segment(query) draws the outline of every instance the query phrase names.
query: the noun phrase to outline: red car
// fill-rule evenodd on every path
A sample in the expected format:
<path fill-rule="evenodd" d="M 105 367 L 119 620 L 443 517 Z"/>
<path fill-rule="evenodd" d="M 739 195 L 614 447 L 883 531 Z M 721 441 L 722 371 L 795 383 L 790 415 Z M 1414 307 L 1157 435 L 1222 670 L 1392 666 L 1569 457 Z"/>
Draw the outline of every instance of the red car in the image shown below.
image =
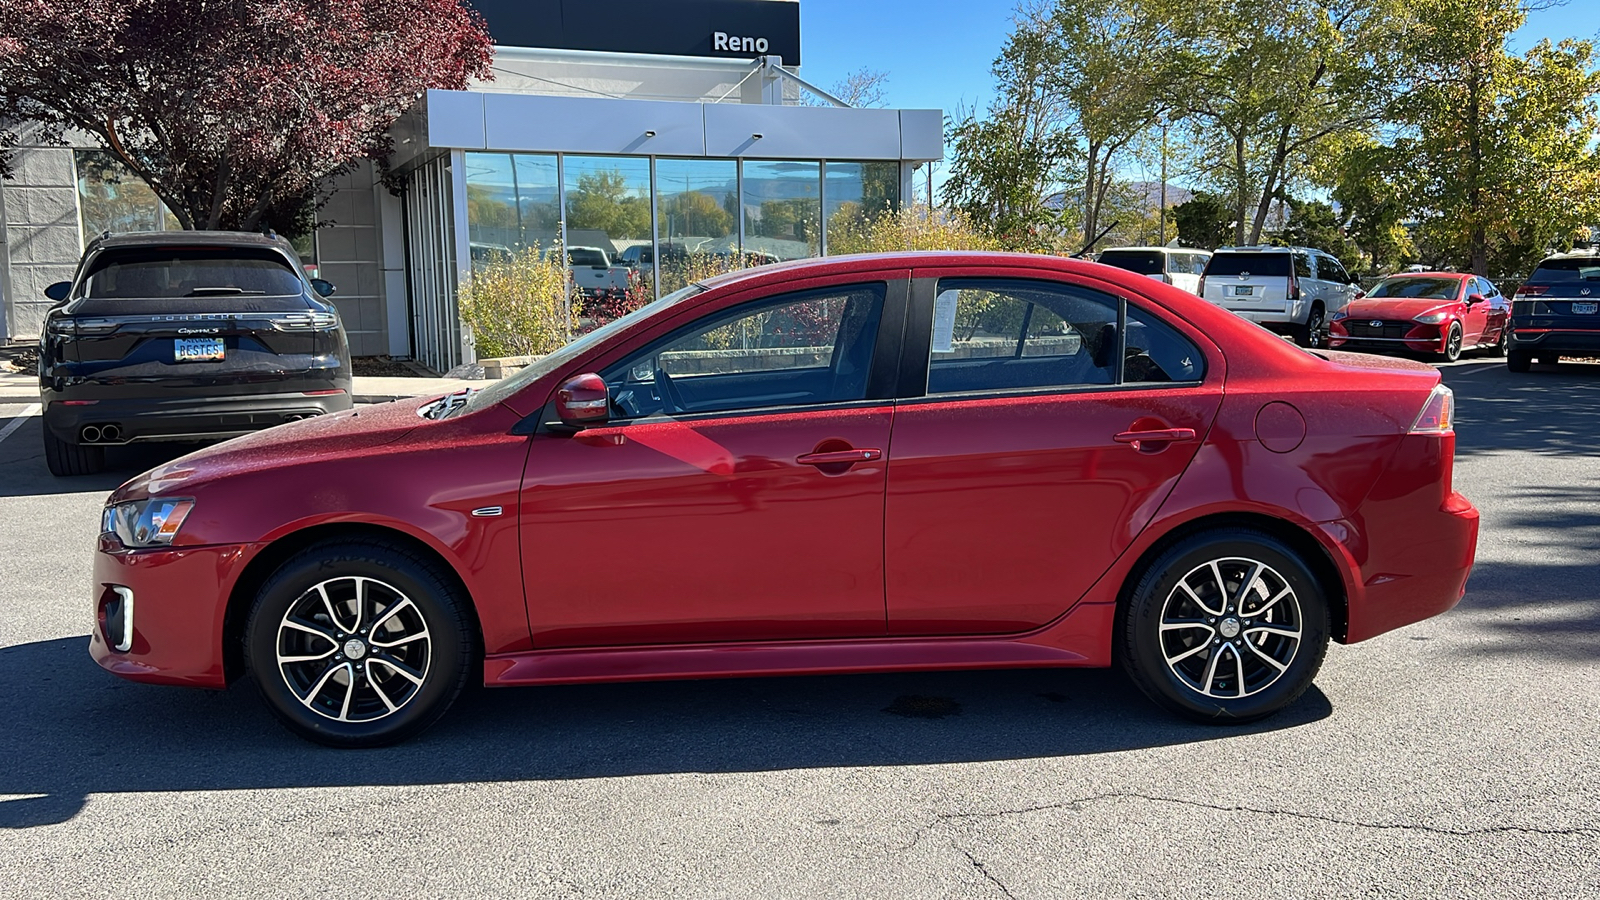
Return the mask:
<path fill-rule="evenodd" d="M 1351 350 L 1400 350 L 1433 354 L 1453 363 L 1464 350 L 1486 348 L 1503 357 L 1510 343 L 1510 302 L 1487 279 L 1469 274 L 1442 272 L 1424 272 L 1390 275 L 1331 317 L 1329 347 Z"/>
<path fill-rule="evenodd" d="M 1156 702 L 1202 721 L 1251 721 L 1286 707 L 1309 687 L 1331 639 L 1351 643 L 1441 613 L 1459 602 L 1474 556 L 1479 514 L 1452 486 L 1452 396 L 1431 366 L 1356 355 L 1306 352 L 1185 292 L 1119 269 L 1062 258 L 947 252 L 845 257 L 765 267 L 696 284 L 597 330 L 510 378 L 474 392 L 363 408 L 287 425 L 204 449 L 132 479 L 109 498 L 94 568 L 94 659 L 130 680 L 220 688 L 251 672 L 271 710 L 297 734 L 332 745 L 361 746 L 397 741 L 438 720 L 468 681 L 511 685 L 923 669 L 1122 665 Z"/>

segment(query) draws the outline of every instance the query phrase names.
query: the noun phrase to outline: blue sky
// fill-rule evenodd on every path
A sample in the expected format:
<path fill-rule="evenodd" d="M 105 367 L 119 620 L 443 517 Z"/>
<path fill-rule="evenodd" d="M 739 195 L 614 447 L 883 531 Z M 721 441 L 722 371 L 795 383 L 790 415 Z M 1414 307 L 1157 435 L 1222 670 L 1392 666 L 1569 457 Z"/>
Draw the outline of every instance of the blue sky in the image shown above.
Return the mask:
<path fill-rule="evenodd" d="M 1009 0 L 919 0 L 801 0 L 802 75 L 821 86 L 830 87 L 848 73 L 862 67 L 888 72 L 888 105 L 905 108 L 938 108 L 950 113 L 963 103 L 969 107 L 987 102 L 991 88 L 990 67 L 1010 29 L 1014 3 Z M 1532 14 L 1516 41 L 1520 50 L 1542 38 L 1595 37 L 1600 34 L 1600 0 L 1571 0 L 1564 6 Z"/>

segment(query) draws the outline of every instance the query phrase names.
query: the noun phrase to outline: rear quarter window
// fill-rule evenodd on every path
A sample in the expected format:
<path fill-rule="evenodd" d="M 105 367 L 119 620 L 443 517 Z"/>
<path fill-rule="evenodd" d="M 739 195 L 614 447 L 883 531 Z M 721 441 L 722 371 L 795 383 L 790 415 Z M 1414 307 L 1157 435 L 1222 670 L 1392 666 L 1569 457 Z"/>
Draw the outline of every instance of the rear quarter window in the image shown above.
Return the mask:
<path fill-rule="evenodd" d="M 1165 270 L 1165 258 L 1163 253 L 1150 251 L 1135 251 L 1107 250 L 1100 255 L 1098 262 L 1143 275 L 1162 274 Z"/>

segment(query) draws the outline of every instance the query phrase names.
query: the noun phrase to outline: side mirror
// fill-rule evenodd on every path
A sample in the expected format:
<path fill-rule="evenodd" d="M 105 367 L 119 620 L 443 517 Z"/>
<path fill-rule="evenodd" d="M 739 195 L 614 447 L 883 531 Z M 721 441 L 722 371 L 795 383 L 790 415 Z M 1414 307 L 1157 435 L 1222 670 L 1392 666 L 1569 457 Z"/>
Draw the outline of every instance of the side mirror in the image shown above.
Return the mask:
<path fill-rule="evenodd" d="M 72 286 L 72 282 L 57 282 L 48 286 L 43 292 L 46 297 L 54 302 L 59 303 L 66 300 L 70 294 Z"/>
<path fill-rule="evenodd" d="M 575 376 L 562 383 L 556 393 L 556 413 L 563 424 L 578 429 L 605 424 L 609 419 L 609 394 L 604 380 L 597 374 L 587 373 Z"/>
<path fill-rule="evenodd" d="M 1365 298 L 1367 295 L 1366 291 L 1358 288 L 1358 289 L 1354 295 L 1353 299 L 1358 300 Z"/>
<path fill-rule="evenodd" d="M 335 285 L 326 280 L 318 278 L 312 278 L 310 283 L 314 291 L 320 296 L 326 298 L 334 295 L 337 289 Z"/>
<path fill-rule="evenodd" d="M 1475 293 L 1467 296 L 1467 305 L 1469 306 L 1484 302 L 1486 298 L 1480 293 Z"/>

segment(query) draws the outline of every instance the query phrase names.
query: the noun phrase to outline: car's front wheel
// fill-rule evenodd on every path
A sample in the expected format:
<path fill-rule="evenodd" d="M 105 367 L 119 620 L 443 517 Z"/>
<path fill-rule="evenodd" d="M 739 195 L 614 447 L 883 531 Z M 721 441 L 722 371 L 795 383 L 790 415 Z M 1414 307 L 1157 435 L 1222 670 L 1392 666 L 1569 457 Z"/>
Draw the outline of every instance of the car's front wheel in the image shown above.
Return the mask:
<path fill-rule="evenodd" d="M 377 538 L 315 544 L 280 566 L 259 591 L 245 631 L 246 662 L 269 708 L 287 728 L 306 739 L 338 747 L 371 747 L 395 743 L 421 732 L 445 713 L 467 683 L 476 654 L 473 628 L 463 595 L 439 564 L 402 545 Z"/>
<path fill-rule="evenodd" d="M 1463 346 L 1463 332 L 1461 326 L 1458 322 L 1452 322 L 1445 335 L 1443 344 L 1439 356 L 1444 362 L 1456 362 L 1460 357 Z"/>
<path fill-rule="evenodd" d="M 52 474 L 59 477 L 86 475 L 100 472 L 105 466 L 105 447 L 78 444 L 61 440 L 54 435 L 46 424 L 43 428 L 44 453 L 47 467 Z"/>
<path fill-rule="evenodd" d="M 1146 567 L 1128 597 L 1119 657 L 1134 682 L 1155 702 L 1173 712 L 1205 723 L 1248 722 L 1268 716 L 1293 703 L 1309 688 L 1324 658 L 1329 638 L 1328 602 L 1320 585 L 1298 553 L 1271 534 L 1247 528 L 1227 528 L 1192 535 L 1167 550 Z"/>

